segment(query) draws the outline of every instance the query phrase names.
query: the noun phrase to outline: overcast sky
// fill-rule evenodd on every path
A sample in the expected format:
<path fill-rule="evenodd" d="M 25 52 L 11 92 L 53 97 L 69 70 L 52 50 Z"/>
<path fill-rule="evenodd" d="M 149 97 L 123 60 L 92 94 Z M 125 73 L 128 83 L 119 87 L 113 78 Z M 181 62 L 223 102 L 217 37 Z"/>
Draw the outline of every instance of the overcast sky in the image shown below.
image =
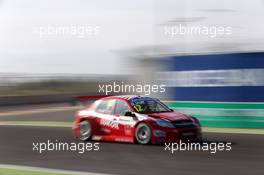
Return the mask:
<path fill-rule="evenodd" d="M 263 21 L 264 11 L 264 0 L 258 0 L 181 0 L 114 0 L 112 1 L 106 0 L 0 0 L 0 72 L 19 72 L 42 73 L 98 73 L 102 74 L 109 73 L 113 74 L 128 73 L 132 72 L 131 66 L 124 55 L 119 53 L 120 51 L 154 45 L 163 45 L 177 43 L 182 43 L 188 46 L 189 43 L 200 43 L 204 44 L 212 42 L 254 42 L 258 43 L 264 39 L 264 25 Z M 178 37 L 171 39 L 164 36 L 162 32 L 163 26 L 171 22 L 174 23 L 208 26 L 232 26 L 232 35 L 223 37 L 210 38 L 206 36 L 190 36 Z M 82 38 L 70 35 L 66 36 L 58 35 L 49 35 L 41 38 L 38 32 L 40 27 L 44 28 L 48 26 L 75 26 L 83 26 L 98 27 L 98 32 L 96 35 L 86 36 Z"/>

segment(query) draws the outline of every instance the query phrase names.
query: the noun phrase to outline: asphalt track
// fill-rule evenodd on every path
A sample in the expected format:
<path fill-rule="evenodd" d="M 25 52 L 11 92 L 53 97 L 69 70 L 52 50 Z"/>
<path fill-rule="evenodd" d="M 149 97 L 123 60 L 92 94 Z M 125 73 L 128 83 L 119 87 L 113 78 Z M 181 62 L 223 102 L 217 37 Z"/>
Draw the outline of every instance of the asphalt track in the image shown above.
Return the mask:
<path fill-rule="evenodd" d="M 78 142 L 72 138 L 70 128 L 64 127 L 48 127 L 26 126 L 0 126 L 0 164 L 10 164 L 49 168 L 101 173 L 114 174 L 174 174 L 185 175 L 189 174 L 204 175 L 216 175 L 237 174 L 241 175 L 264 174 L 264 169 L 263 165 L 264 159 L 264 135 L 242 134 L 205 133 L 204 136 L 208 142 L 232 142 L 232 151 L 223 151 L 213 154 L 208 151 L 196 151 L 182 152 L 178 151 L 173 154 L 164 150 L 164 146 L 154 146 L 148 145 L 146 146 L 131 144 L 100 142 L 100 151 L 88 151 L 83 154 L 73 151 L 57 151 L 45 152 L 41 154 L 32 150 L 33 146 L 33 142 L 47 142 L 47 140 L 65 142 Z M 54 112 L 47 112 L 38 114 L 10 116 L 6 117 L 4 116 L 0 117 L 0 121 L 13 120 L 23 120 L 56 121 L 72 121 L 74 110 L 68 111 Z"/>
<path fill-rule="evenodd" d="M 5 107 L 7 108 L 2 107 L 3 109 L 0 108 L 0 122 L 3 121 L 47 121 L 72 122 L 74 118 L 75 112 L 76 114 L 77 109 L 81 109 L 83 107 L 78 107 L 80 108 L 66 106 L 63 104 L 57 104 L 57 105 L 50 106 L 52 105 L 39 107 L 33 106 L 35 107 L 30 106 L 22 107 L 16 107 L 15 110 L 10 109 L 10 107 Z M 32 113 L 32 111 L 36 109 L 41 109 L 41 111 L 36 113 Z M 11 112 L 15 114 L 9 115 L 4 115 L 2 114 L 7 112 Z M 48 111 L 54 109 L 59 109 L 57 108 L 62 108 L 62 110 L 54 111 Z M 21 113 L 21 111 L 26 113 L 25 114 Z"/>

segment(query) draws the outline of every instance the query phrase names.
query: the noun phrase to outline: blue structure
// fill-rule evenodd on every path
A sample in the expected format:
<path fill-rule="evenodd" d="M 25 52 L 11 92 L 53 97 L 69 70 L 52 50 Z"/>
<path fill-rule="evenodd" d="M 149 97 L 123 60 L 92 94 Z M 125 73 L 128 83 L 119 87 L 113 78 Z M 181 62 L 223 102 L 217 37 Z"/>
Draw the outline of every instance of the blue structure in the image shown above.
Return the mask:
<path fill-rule="evenodd" d="M 207 101 L 230 102 L 264 102 L 264 52 L 252 52 L 250 53 L 237 53 L 219 54 L 197 55 L 175 56 L 168 57 L 167 63 L 167 71 L 161 72 L 160 77 L 161 82 L 168 84 L 167 92 L 170 94 L 171 100 L 184 101 Z"/>

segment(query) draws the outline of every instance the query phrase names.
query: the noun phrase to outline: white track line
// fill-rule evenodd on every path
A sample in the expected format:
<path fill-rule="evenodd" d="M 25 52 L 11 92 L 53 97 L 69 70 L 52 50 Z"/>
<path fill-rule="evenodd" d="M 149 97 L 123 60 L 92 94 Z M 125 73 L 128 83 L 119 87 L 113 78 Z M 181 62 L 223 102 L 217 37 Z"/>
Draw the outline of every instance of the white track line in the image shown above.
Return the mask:
<path fill-rule="evenodd" d="M 34 171 L 48 173 L 57 173 L 62 174 L 79 175 L 109 175 L 111 174 L 98 173 L 88 172 L 76 171 L 64 170 L 58 169 L 42 168 L 38 167 L 24 166 L 16 165 L 4 164 L 0 164 L 0 168 L 12 169 L 19 170 L 30 171 Z"/>

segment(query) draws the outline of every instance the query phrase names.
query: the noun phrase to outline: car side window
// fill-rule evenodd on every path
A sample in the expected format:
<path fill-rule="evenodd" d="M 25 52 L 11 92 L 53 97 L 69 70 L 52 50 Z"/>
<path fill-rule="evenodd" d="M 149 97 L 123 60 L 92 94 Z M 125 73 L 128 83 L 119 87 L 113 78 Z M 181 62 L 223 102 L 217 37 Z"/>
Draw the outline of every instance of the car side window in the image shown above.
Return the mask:
<path fill-rule="evenodd" d="M 113 112 L 117 115 L 119 115 L 124 116 L 126 112 L 132 111 L 131 110 L 127 103 L 121 100 L 117 100 L 116 103 L 115 112 Z"/>
<path fill-rule="evenodd" d="M 115 100 L 111 99 L 109 100 L 102 100 L 101 102 L 96 109 L 96 112 L 108 114 L 113 114 L 115 102 Z"/>

